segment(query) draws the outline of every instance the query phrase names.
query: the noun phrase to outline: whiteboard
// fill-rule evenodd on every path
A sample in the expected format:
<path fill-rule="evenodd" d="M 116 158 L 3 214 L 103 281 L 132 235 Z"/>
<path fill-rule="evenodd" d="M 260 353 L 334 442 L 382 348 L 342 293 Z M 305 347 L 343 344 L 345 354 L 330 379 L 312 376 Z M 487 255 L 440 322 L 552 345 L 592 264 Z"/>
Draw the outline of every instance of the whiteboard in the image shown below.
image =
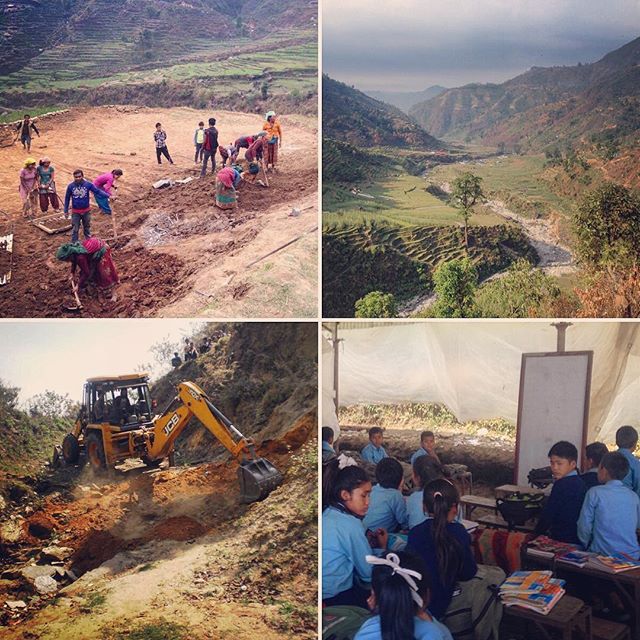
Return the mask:
<path fill-rule="evenodd" d="M 566 440 L 574 444 L 578 450 L 578 467 L 586 442 L 589 411 L 589 400 L 593 351 L 554 353 L 531 353 L 522 355 L 516 442 L 515 482 L 525 487 L 530 469 L 549 466 L 548 451 L 556 441 Z"/>

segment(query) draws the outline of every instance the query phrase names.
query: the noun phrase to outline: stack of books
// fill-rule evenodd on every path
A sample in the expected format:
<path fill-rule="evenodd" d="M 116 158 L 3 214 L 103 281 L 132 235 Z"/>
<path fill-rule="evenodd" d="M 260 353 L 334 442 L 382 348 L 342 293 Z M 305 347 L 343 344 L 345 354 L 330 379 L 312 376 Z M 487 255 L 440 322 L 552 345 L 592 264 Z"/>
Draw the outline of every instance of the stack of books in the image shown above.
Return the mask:
<path fill-rule="evenodd" d="M 640 562 L 624 554 L 617 554 L 610 556 L 605 556 L 583 551 L 570 551 L 557 557 L 558 562 L 574 565 L 582 568 L 586 566 L 593 569 L 611 573 L 617 573 L 640 568 Z"/>
<path fill-rule="evenodd" d="M 539 536 L 527 544 L 527 555 L 547 559 L 558 557 L 569 552 L 578 550 L 577 546 L 573 544 L 560 542 L 552 539 L 546 536 Z"/>
<path fill-rule="evenodd" d="M 500 597 L 504 606 L 518 606 L 530 609 L 543 615 L 547 615 L 564 594 L 565 581 L 553 578 L 551 571 L 516 571 L 509 576 L 500 587 Z"/>

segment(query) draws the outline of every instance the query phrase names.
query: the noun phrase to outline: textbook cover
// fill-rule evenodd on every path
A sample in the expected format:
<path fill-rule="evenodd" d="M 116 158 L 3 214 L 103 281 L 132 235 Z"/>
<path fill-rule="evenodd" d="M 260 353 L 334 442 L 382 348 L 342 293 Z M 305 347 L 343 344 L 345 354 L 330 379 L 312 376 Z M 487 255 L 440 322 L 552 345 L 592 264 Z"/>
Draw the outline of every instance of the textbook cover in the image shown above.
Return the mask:
<path fill-rule="evenodd" d="M 513 594 L 532 594 L 542 591 L 553 575 L 551 571 L 516 571 L 507 578 L 500 587 L 500 594 L 505 596 Z"/>
<path fill-rule="evenodd" d="M 590 557 L 588 563 L 590 567 L 610 573 L 617 573 L 640 568 L 640 562 L 625 554 L 616 554 L 609 556 L 595 555 Z"/>
<path fill-rule="evenodd" d="M 570 551 L 558 556 L 557 561 L 569 564 L 580 567 L 584 567 L 589 561 L 592 558 L 593 554 L 587 552 L 575 550 L 574 551 Z"/>
<path fill-rule="evenodd" d="M 565 584 L 564 580 L 550 578 L 540 591 L 533 593 L 518 593 L 503 597 L 502 601 L 505 606 L 519 606 L 533 610 L 546 616 L 549 612 L 562 597 L 565 592 L 564 588 Z"/>

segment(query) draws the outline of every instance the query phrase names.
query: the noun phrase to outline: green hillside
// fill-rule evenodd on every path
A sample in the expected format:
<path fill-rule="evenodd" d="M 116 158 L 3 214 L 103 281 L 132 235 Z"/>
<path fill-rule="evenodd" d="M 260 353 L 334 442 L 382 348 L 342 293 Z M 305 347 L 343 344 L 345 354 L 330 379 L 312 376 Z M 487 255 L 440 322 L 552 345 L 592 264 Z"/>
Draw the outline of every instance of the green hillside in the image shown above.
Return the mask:
<path fill-rule="evenodd" d="M 354 88 L 334 80 L 325 75 L 323 79 L 323 136 L 344 142 L 361 148 L 382 147 L 387 146 L 427 150 L 443 148 L 443 144 L 397 108 L 372 98 Z"/>
<path fill-rule="evenodd" d="M 365 224 L 345 224 L 325 225 L 323 229 L 323 315 L 327 317 L 353 317 L 355 301 L 370 292 L 378 290 L 394 294 L 398 300 L 402 301 L 431 290 L 433 269 L 441 262 L 464 257 L 465 251 L 460 226 L 402 226 L 390 224 L 370 222 Z M 469 227 L 469 254 L 482 279 L 510 265 L 518 257 L 523 256 L 535 263 L 537 257 L 522 232 L 514 226 L 496 225 L 488 227 Z"/>
<path fill-rule="evenodd" d="M 623 144 L 637 144 L 640 125 L 640 37 L 591 64 L 580 64 L 575 66 L 544 68 L 534 67 L 525 73 L 501 84 L 474 84 L 448 90 L 425 102 L 415 105 L 410 112 L 417 121 L 434 135 L 458 140 L 477 141 L 518 149 L 539 151 L 551 145 L 582 145 L 599 141 L 599 137 L 614 138 Z"/>

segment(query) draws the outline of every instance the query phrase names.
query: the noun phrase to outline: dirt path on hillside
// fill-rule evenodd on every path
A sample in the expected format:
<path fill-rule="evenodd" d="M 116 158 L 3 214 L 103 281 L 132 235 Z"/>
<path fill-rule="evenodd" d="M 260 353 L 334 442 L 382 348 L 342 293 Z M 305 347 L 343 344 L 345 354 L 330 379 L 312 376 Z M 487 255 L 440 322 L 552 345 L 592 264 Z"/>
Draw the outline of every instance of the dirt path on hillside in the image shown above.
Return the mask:
<path fill-rule="evenodd" d="M 234 316 L 241 298 L 243 315 L 257 317 L 314 316 L 317 303 L 317 242 L 307 241 L 302 252 L 297 242 L 275 253 L 266 262 L 270 269 L 258 286 L 244 286 L 265 264 L 247 267 L 252 261 L 309 232 L 317 225 L 317 147 L 316 124 L 313 118 L 293 115 L 281 117 L 283 132 L 280 171 L 270 176 L 271 189 L 244 183 L 240 189 L 239 208 L 231 213 L 214 208 L 214 182 L 211 176 L 157 192 L 151 184 L 163 178 L 174 180 L 200 176 L 193 157 L 193 134 L 198 122 L 209 114 L 186 108 L 152 109 L 129 107 L 82 108 L 38 120 L 42 136 L 34 139 L 31 155 L 37 158 L 48 154 L 56 168 L 58 191 L 63 193 L 74 168 L 81 167 L 88 178 L 117 167 L 125 171 L 115 208 L 119 239 L 111 243 L 121 281 L 113 301 L 85 295 L 83 317 L 121 317 L 207 315 Z M 48 236 L 21 218 L 17 176 L 26 155 L 18 145 L 0 149 L 0 208 L 12 214 L 15 222 L 13 278 L 10 285 L 0 288 L 0 315 L 8 317 L 52 317 L 66 315 L 61 306 L 72 302 L 67 264 L 55 260 L 54 253 L 69 235 Z M 259 115 L 215 111 L 222 145 L 243 135 L 261 130 L 262 119 Z M 176 165 L 157 165 L 152 137 L 156 120 L 161 122 L 168 134 L 167 143 Z M 110 218 L 95 211 L 91 227 L 95 235 L 108 239 L 112 236 Z M 288 216 L 294 208 L 300 215 Z"/>
<path fill-rule="evenodd" d="M 281 438 L 264 443 L 259 451 L 285 474 L 285 482 L 262 502 L 249 505 L 240 504 L 234 460 L 151 471 L 131 461 L 108 480 L 94 476 L 90 470 L 65 469 L 48 476 L 49 491 L 35 507 L 23 502 L 0 521 L 0 545 L 3 551 L 0 567 L 0 634 L 3 638 L 20 639 L 122 638 L 146 625 L 180 625 L 182 631 L 171 638 L 213 639 L 230 637 L 293 638 L 315 638 L 317 581 L 315 575 L 317 533 L 314 489 L 317 479 L 296 456 L 315 461 L 317 420 L 311 414 L 299 418 Z M 39 596 L 23 574 L 25 567 L 48 567 L 41 550 L 50 545 L 69 549 L 68 559 L 52 564 L 79 577 L 54 595 Z M 9 603 L 21 602 L 26 606 L 18 608 Z M 18 532 L 8 541 L 7 532 Z"/>

